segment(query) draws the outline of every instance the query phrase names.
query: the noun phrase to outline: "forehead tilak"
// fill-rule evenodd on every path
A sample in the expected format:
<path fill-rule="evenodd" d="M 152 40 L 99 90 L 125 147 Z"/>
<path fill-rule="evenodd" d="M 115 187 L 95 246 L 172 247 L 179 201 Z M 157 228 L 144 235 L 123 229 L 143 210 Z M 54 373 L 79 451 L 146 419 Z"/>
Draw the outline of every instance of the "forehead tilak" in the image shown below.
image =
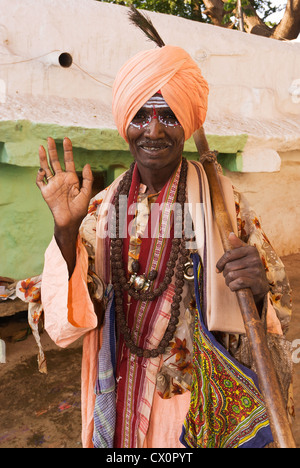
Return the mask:
<path fill-rule="evenodd" d="M 161 95 L 155 95 L 153 96 L 141 107 L 146 108 L 153 109 L 153 107 L 158 107 L 169 108 L 169 106 Z"/>

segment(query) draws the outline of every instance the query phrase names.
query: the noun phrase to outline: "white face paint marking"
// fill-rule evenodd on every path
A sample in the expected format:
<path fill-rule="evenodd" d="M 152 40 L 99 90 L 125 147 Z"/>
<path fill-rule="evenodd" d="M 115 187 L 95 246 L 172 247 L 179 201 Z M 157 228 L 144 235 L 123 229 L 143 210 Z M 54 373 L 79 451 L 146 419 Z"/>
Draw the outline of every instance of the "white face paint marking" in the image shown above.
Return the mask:
<path fill-rule="evenodd" d="M 155 95 L 147 101 L 137 113 L 130 124 L 132 127 L 139 129 L 145 128 L 150 124 L 153 119 L 158 119 L 158 121 L 166 127 L 176 127 L 180 124 L 176 117 L 170 108 L 167 103 L 161 95 Z"/>
<path fill-rule="evenodd" d="M 143 108 L 152 108 L 158 106 L 162 108 L 169 108 L 168 104 L 166 102 L 163 97 L 163 96 L 160 95 L 156 95 L 152 97 L 144 104 Z"/>

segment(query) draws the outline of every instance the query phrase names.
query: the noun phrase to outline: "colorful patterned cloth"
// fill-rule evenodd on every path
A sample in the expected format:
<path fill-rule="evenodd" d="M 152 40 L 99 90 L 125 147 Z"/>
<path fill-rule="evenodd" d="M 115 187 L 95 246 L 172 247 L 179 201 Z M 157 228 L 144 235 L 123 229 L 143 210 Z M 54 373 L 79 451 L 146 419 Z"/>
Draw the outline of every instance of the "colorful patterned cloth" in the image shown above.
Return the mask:
<path fill-rule="evenodd" d="M 192 396 L 190 412 L 185 424 L 185 435 L 182 440 L 189 446 L 238 446 L 255 443 L 263 444 L 261 436 L 265 430 L 266 422 L 253 375 L 250 371 L 253 364 L 250 358 L 245 360 L 243 335 L 231 335 L 227 333 L 208 333 L 200 318 L 201 309 L 193 296 L 194 288 L 189 282 L 185 282 L 178 325 L 171 345 L 163 356 L 146 360 L 131 355 L 123 346 L 119 348 L 116 379 L 119 396 L 124 403 L 118 417 L 125 423 L 117 427 L 120 432 L 118 445 L 124 447 L 143 447 L 149 426 L 154 392 L 158 392 L 162 399 L 170 399 L 185 392 L 191 392 Z M 237 224 L 242 240 L 256 246 L 264 263 L 271 290 L 269 295 L 275 316 L 270 326 L 269 316 L 263 315 L 267 329 L 273 331 L 272 338 L 285 341 L 283 334 L 287 329 L 291 314 L 290 287 L 282 264 L 261 228 L 258 218 L 238 191 L 234 190 Z M 100 298 L 103 281 L 108 285 L 107 278 L 99 278 L 95 271 L 95 263 L 101 260 L 109 272 L 109 257 L 104 263 L 99 255 L 108 252 L 107 245 L 101 250 L 96 250 L 97 241 L 96 236 L 102 206 L 113 197 L 113 190 L 108 189 L 97 195 L 91 202 L 88 214 L 80 228 L 80 236 L 89 258 L 89 272 L 87 280 L 92 298 Z M 170 316 L 170 307 L 175 288 L 173 281 L 158 303 L 154 315 L 148 314 L 145 320 L 143 305 L 133 305 L 135 311 L 131 316 L 130 326 L 142 345 L 146 343 L 149 348 L 156 347 L 164 333 Z M 42 276 L 21 281 L 14 286 L 18 296 L 33 304 L 32 315 L 37 323 L 42 311 L 39 294 Z M 290 385 L 290 359 L 283 360 L 282 348 L 278 348 L 279 363 L 278 368 L 286 373 L 286 390 Z M 226 385 L 243 391 L 243 398 L 228 406 L 231 392 Z M 248 415 L 249 424 L 244 436 L 245 427 L 237 417 L 238 409 L 244 411 L 243 416 Z M 196 414 L 193 404 L 202 401 L 202 413 Z M 223 380 L 219 370 L 230 371 L 231 378 Z M 231 437 L 224 427 L 228 424 L 232 429 L 236 419 L 236 425 Z M 250 415 L 247 406 L 250 402 L 254 406 L 253 419 Z M 230 410 L 230 417 L 225 425 L 223 417 L 226 410 Z M 211 390 L 215 377 L 218 384 L 214 394 Z M 217 409 L 216 418 L 212 420 L 212 407 Z M 152 268 L 150 263 L 145 262 L 145 272 Z M 124 366 L 126 379 L 120 379 L 123 371 L 120 366 Z M 78 326 L 74 332 L 74 336 L 78 337 Z M 287 405 L 291 408 L 291 401 L 287 399 Z M 255 428 L 252 432 L 248 429 L 251 425 Z M 199 353 L 199 347 L 203 348 L 203 354 Z M 133 388 L 130 380 L 134 379 Z M 82 398 L 88 399 L 85 393 Z M 134 419 L 132 409 L 135 408 Z M 242 366 L 236 362 L 243 362 Z"/>
<path fill-rule="evenodd" d="M 181 305 L 180 318 L 173 341 L 161 361 L 157 359 L 144 360 L 133 355 L 122 347 L 124 355 L 120 354 L 118 359 L 125 359 L 126 373 L 122 374 L 125 368 L 119 365 L 119 372 L 118 391 L 120 396 L 118 417 L 120 422 L 117 426 L 120 436 L 115 441 L 115 446 L 129 447 L 140 446 L 146 434 L 149 423 L 152 390 L 149 389 L 149 380 L 162 399 L 167 399 L 191 390 L 192 398 L 190 411 L 185 424 L 185 435 L 182 439 L 183 445 L 192 446 L 263 446 L 272 441 L 264 406 L 258 390 L 254 372 L 234 360 L 233 354 L 240 349 L 240 337 L 226 333 L 219 334 L 220 342 L 205 328 L 204 323 L 198 320 L 198 308 L 193 297 L 193 287 L 186 282 L 183 295 L 184 299 Z M 235 189 L 236 213 L 240 236 L 244 241 L 256 246 L 260 252 L 271 286 L 270 299 L 277 298 L 277 316 L 287 325 L 291 314 L 290 291 L 282 263 L 275 253 L 262 230 L 257 217 L 249 207 L 243 197 Z M 169 309 L 175 285 L 171 284 L 169 289 L 157 311 L 158 316 L 164 315 L 166 324 L 169 316 Z M 144 340 L 154 347 L 157 342 L 157 336 L 165 325 L 160 327 L 150 325 L 148 336 Z M 216 408 L 212 408 L 210 391 L 215 381 L 217 391 L 215 399 L 219 398 L 215 421 L 211 420 Z M 203 401 L 202 423 L 197 426 L 194 422 L 200 420 L 193 406 L 199 399 Z M 230 375 L 225 381 L 217 370 L 222 367 Z M 203 354 L 211 365 L 209 369 L 205 368 Z M 228 405 L 234 392 L 236 396 L 234 403 Z M 132 390 L 135 386 L 138 381 L 137 394 Z M 99 210 L 100 196 L 96 204 Z M 132 315 L 138 320 L 139 313 Z M 227 343 L 226 350 L 221 343 Z M 239 394 L 243 397 L 240 403 Z M 200 352 L 201 347 L 205 353 Z M 205 384 L 202 389 L 201 382 Z"/>
<path fill-rule="evenodd" d="M 146 435 L 149 422 L 149 409 L 151 405 L 151 397 L 145 390 L 144 382 L 156 379 L 156 391 L 164 400 L 191 390 L 192 398 L 190 411 L 185 424 L 185 436 L 182 440 L 183 445 L 192 446 L 263 446 L 272 441 L 265 411 L 258 389 L 254 372 L 237 362 L 229 352 L 235 352 L 239 347 L 239 336 L 219 333 L 220 343 L 205 327 L 204 323 L 200 319 L 193 286 L 187 281 L 184 286 L 184 300 L 181 306 L 179 323 L 173 341 L 160 362 L 159 359 L 144 360 L 132 355 L 124 346 L 120 346 L 118 376 L 119 410 L 118 439 L 115 439 L 115 446 L 140 446 L 139 439 Z M 258 219 L 254 213 L 245 209 L 245 201 L 236 190 L 235 193 L 237 224 L 240 228 L 240 235 L 244 240 L 257 245 L 260 252 L 272 285 L 271 297 L 278 296 L 278 288 L 285 292 L 280 296 L 284 300 L 280 307 L 281 316 L 286 316 L 286 324 L 290 315 L 289 287 L 280 259 L 276 256 L 260 226 Z M 150 211 L 146 201 L 150 204 L 152 200 L 142 196 L 143 188 L 139 188 L 139 199 L 144 209 L 137 210 L 136 227 L 138 233 L 144 229 Z M 162 313 L 168 319 L 174 285 L 172 284 L 161 305 L 158 316 Z M 140 244 L 137 245 L 132 235 L 128 244 L 130 262 L 130 252 L 140 255 Z M 202 423 L 198 426 L 194 421 L 199 421 L 199 416 L 195 412 L 200 400 L 203 401 Z M 152 325 L 149 329 L 148 342 L 155 344 L 153 340 L 159 329 Z M 218 398 L 218 407 L 214 409 L 211 394 L 214 383 L 216 387 L 215 403 Z M 91 204 L 91 215 L 93 211 L 92 206 L 100 207 L 100 198 Z M 280 273 L 281 281 L 277 284 L 274 278 L 279 277 L 274 270 Z M 222 342 L 230 344 L 226 349 L 222 346 Z M 202 290 L 203 285 L 200 281 L 198 292 Z M 137 394 L 133 391 L 138 381 Z M 125 367 L 120 364 L 125 357 Z M 131 316 L 139 317 L 139 311 Z M 215 413 L 215 423 L 211 418 Z M 228 378 L 224 379 L 225 370 Z M 232 402 L 232 394 L 236 396 Z M 208 362 L 210 367 L 205 367 Z"/>
<path fill-rule="evenodd" d="M 181 441 L 186 447 L 199 448 L 248 448 L 252 447 L 261 448 L 272 442 L 273 440 L 263 400 L 258 389 L 256 374 L 238 363 L 217 341 L 213 335 L 206 329 L 201 311 L 200 288 L 202 268 L 197 254 L 193 256 L 197 310 L 194 335 L 193 360 L 193 382 L 191 391 L 192 395 L 190 407 L 184 426 Z"/>

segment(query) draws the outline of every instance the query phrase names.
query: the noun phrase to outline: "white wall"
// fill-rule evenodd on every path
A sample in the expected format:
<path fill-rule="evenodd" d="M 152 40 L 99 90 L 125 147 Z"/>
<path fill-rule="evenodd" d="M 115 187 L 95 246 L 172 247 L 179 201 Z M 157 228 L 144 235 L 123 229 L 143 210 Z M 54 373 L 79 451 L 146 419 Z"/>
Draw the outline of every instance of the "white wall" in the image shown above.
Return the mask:
<path fill-rule="evenodd" d="M 113 127 L 110 111 L 111 85 L 118 69 L 128 58 L 140 50 L 154 47 L 127 19 L 125 7 L 88 0 L 0 0 L 0 106 L 6 88 L 6 101 L 12 103 L 11 109 L 0 107 L 2 118 L 12 113 L 14 117 L 29 116 L 47 121 L 46 102 L 53 119 L 76 123 L 81 117 L 72 115 L 72 99 L 76 101 L 86 125 L 98 125 Z M 281 150 L 284 143 L 288 150 L 300 148 L 299 135 L 300 91 L 300 43 L 277 41 L 162 14 L 148 13 L 166 43 L 183 46 L 198 63 L 210 85 L 210 92 L 207 131 L 218 134 L 233 134 L 248 133 L 258 147 L 267 135 L 270 148 Z M 52 64 L 53 52 L 71 52 L 74 61 L 71 68 L 65 69 Z M 87 111 L 93 101 L 95 105 L 97 115 L 93 118 Z M 18 97 L 22 103 L 22 109 L 18 109 L 15 102 Z M 285 123 L 283 130 L 281 124 L 284 119 Z"/>
<path fill-rule="evenodd" d="M 248 138 L 243 153 L 243 170 L 249 174 L 232 174 L 233 179 L 241 189 L 245 189 L 258 212 L 266 213 L 264 226 L 280 252 L 285 254 L 300 250 L 300 235 L 291 220 L 300 214 L 298 191 L 300 171 L 300 43 L 277 41 L 162 14 L 148 13 L 166 43 L 184 47 L 198 63 L 210 85 L 209 108 L 205 129 L 208 134 L 231 136 L 247 134 Z M 127 59 L 139 51 L 153 46 L 141 33 L 128 22 L 126 7 L 88 0 L 0 0 L 0 120 L 13 120 L 28 119 L 34 122 L 97 128 L 115 128 L 111 113 L 111 87 L 116 72 Z M 55 60 L 61 52 L 69 52 L 74 59 L 71 68 L 61 68 Z"/>

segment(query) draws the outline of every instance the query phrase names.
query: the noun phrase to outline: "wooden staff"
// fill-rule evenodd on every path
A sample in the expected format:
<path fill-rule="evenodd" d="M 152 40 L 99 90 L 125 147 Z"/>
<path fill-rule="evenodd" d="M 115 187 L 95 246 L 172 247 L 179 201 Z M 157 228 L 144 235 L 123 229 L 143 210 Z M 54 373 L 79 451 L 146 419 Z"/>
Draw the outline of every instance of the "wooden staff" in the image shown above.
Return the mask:
<path fill-rule="evenodd" d="M 236 292 L 237 297 L 243 319 L 247 337 L 249 342 L 258 377 L 259 385 L 265 404 L 274 441 L 278 448 L 296 448 L 295 442 L 293 437 L 287 415 L 286 407 L 272 360 L 267 344 L 265 332 L 256 307 L 252 292 L 250 288 L 245 288 Z M 216 163 L 216 156 L 210 151 L 203 128 L 194 133 L 194 139 L 200 156 L 203 160 L 203 166 L 207 176 L 210 189 L 212 204 L 215 217 L 225 251 L 232 249 L 228 237 L 233 230 L 232 224 L 224 202 L 222 189 L 217 170 Z"/>

